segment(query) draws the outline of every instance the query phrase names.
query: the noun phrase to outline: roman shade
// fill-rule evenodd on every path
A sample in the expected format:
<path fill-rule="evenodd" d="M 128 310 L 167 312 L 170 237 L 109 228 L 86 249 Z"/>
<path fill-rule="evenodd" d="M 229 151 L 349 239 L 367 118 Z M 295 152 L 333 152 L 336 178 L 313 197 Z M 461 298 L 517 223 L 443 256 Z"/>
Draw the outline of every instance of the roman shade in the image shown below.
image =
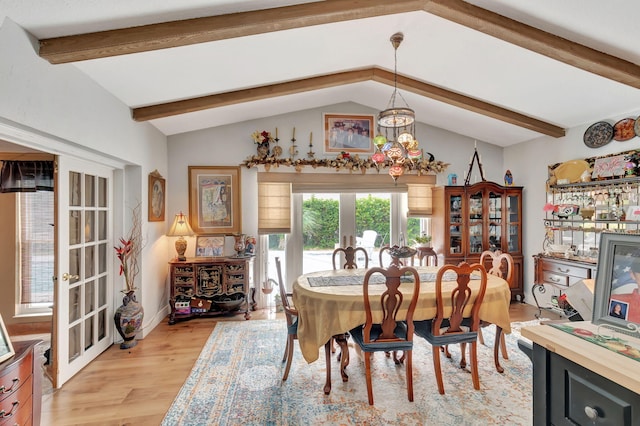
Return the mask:
<path fill-rule="evenodd" d="M 54 191 L 54 166 L 53 161 L 12 161 L 2 161 L 2 168 L 0 172 L 0 192 L 4 193 L 19 192 Z"/>
<path fill-rule="evenodd" d="M 266 234 L 291 233 L 291 183 L 287 182 L 258 182 L 258 234 Z"/>
<path fill-rule="evenodd" d="M 432 200 L 432 184 L 423 184 L 409 183 L 407 185 L 408 207 L 407 217 L 420 217 L 431 216 L 433 211 Z"/>

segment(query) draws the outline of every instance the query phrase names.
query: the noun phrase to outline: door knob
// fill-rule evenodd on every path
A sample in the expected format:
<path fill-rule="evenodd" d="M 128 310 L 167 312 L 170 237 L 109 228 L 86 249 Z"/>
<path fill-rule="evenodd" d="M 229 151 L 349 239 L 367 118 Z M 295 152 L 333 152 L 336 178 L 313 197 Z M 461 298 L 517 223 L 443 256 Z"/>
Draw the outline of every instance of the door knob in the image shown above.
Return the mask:
<path fill-rule="evenodd" d="M 69 279 L 73 279 L 77 280 L 80 278 L 79 275 L 71 275 L 65 272 L 62 276 L 62 278 L 64 281 L 68 281 Z"/>

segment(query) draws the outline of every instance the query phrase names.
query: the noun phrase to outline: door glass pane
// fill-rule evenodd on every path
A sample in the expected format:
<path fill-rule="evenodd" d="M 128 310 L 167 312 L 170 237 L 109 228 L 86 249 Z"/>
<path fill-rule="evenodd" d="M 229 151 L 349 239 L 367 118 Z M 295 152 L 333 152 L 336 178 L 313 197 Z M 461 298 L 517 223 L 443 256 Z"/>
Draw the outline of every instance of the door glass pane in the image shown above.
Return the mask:
<path fill-rule="evenodd" d="M 98 305 L 99 307 L 103 307 L 106 303 L 107 285 L 107 280 L 105 276 L 99 278 L 98 283 Z"/>
<path fill-rule="evenodd" d="M 391 194 L 385 193 L 358 193 L 356 196 L 356 208 L 355 215 L 356 225 L 357 245 L 366 249 L 369 256 L 369 267 L 375 266 L 379 266 L 379 253 L 380 247 L 386 244 L 394 245 L 398 242 L 391 242 Z M 383 259 L 383 264 L 387 266 L 390 262 L 390 259 Z"/>
<path fill-rule="evenodd" d="M 76 321 L 80 318 L 81 312 L 81 290 L 80 285 L 69 289 L 69 323 Z"/>
<path fill-rule="evenodd" d="M 68 362 L 70 363 L 74 360 L 80 356 L 81 334 L 81 323 L 75 325 L 69 329 L 68 337 L 69 341 L 68 350 Z"/>
<path fill-rule="evenodd" d="M 107 207 L 107 179 L 102 177 L 101 177 L 99 178 L 98 179 L 98 206 L 101 207 Z"/>
<path fill-rule="evenodd" d="M 98 274 L 102 274 L 106 272 L 107 260 L 107 247 L 106 243 L 103 243 L 98 245 Z"/>
<path fill-rule="evenodd" d="M 69 283 L 72 284 L 79 280 L 80 272 L 80 267 L 81 263 L 80 258 L 81 249 L 79 248 L 69 250 L 69 259 L 68 272 L 71 277 L 69 279 Z M 79 278 L 74 278 L 77 276 Z"/>
<path fill-rule="evenodd" d="M 93 325 L 94 321 L 94 317 L 92 316 L 85 320 L 85 325 L 84 329 L 85 333 L 84 340 L 84 349 L 87 350 L 93 346 L 94 327 Z"/>
<path fill-rule="evenodd" d="M 106 309 L 102 309 L 98 314 L 98 339 L 100 340 L 106 337 L 106 323 L 107 325 L 106 316 Z"/>
<path fill-rule="evenodd" d="M 91 175 L 85 175 L 85 207 L 95 207 L 95 177 Z"/>
<path fill-rule="evenodd" d="M 76 172 L 69 172 L 69 206 L 77 207 L 81 206 L 82 183 L 81 178 L 81 174 Z"/>
<path fill-rule="evenodd" d="M 87 279 L 93 277 L 95 274 L 95 246 L 87 246 L 85 249 L 85 278 Z"/>
<path fill-rule="evenodd" d="M 81 221 L 81 212 L 76 210 L 74 211 L 69 211 L 69 245 L 76 245 L 80 243 L 82 234 L 81 229 L 82 222 Z"/>
<path fill-rule="evenodd" d="M 89 282 L 85 284 L 85 308 L 84 312 L 88 313 L 94 310 L 94 299 L 95 295 L 94 291 L 95 287 L 95 282 L 93 281 L 89 281 Z"/>
<path fill-rule="evenodd" d="M 85 242 L 91 242 L 95 240 L 95 211 L 85 211 L 85 233 L 84 231 Z"/>
<path fill-rule="evenodd" d="M 332 253 L 339 243 L 339 194 L 303 194 L 302 222 L 303 242 L 303 273 L 332 269 Z"/>
<path fill-rule="evenodd" d="M 101 240 L 105 240 L 107 237 L 107 212 L 105 211 L 99 211 L 98 214 L 98 224 L 97 228 L 98 234 L 98 239 Z"/>

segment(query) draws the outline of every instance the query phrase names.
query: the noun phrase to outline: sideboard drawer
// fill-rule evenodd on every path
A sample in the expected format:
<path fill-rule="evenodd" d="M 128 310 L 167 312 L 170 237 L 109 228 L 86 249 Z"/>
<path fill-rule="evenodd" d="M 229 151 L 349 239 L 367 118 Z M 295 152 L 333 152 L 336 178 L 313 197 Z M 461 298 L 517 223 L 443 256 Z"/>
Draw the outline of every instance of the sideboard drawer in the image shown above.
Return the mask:
<path fill-rule="evenodd" d="M 9 424 L 13 425 L 16 424 L 25 424 L 18 420 L 21 418 L 26 419 L 30 417 L 32 413 L 32 394 L 33 388 L 32 379 L 32 375 L 30 375 L 20 382 L 18 388 L 9 394 L 9 396 L 0 401 L 0 425 Z"/>
<path fill-rule="evenodd" d="M 13 364 L 6 369 L 1 371 L 0 380 L 0 402 L 8 398 L 20 388 L 28 378 L 32 376 L 33 355 L 31 351 L 25 355 L 23 362 Z"/>
<path fill-rule="evenodd" d="M 553 273 L 572 276 L 582 279 L 590 278 L 590 270 L 586 268 L 578 266 L 570 265 L 565 263 L 549 262 L 544 262 L 543 266 L 544 270 Z"/>
<path fill-rule="evenodd" d="M 568 286 L 569 284 L 569 277 L 565 275 L 558 274 L 547 271 L 543 271 L 543 282 L 557 285 Z"/>
<path fill-rule="evenodd" d="M 597 424 L 623 426 L 640 425 L 640 396 L 629 390 L 572 362 L 561 356 L 551 353 L 549 360 L 551 381 L 550 386 L 551 415 L 550 422 L 555 425 L 582 425 Z M 590 418 L 589 414 L 595 417 Z"/>

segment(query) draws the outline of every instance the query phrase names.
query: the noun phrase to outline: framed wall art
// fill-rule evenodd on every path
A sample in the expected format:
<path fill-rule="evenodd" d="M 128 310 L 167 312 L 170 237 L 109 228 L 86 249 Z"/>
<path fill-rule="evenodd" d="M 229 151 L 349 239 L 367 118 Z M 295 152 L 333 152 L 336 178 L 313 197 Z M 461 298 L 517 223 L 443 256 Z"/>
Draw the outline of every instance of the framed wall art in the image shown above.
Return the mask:
<path fill-rule="evenodd" d="M 241 233 L 240 167 L 204 166 L 188 166 L 189 196 L 189 218 L 191 226 L 195 233 L 201 235 Z"/>
<path fill-rule="evenodd" d="M 149 174 L 148 183 L 148 222 L 165 221 L 165 191 L 166 183 L 164 179 L 156 169 L 153 172 Z"/>
<path fill-rule="evenodd" d="M 196 240 L 196 244 L 195 257 L 220 257 L 224 256 L 225 235 L 219 236 L 198 236 Z"/>
<path fill-rule="evenodd" d="M 323 114 L 324 122 L 324 153 L 340 153 L 344 151 L 350 153 L 374 153 L 373 137 L 375 132 L 374 115 L 338 114 L 328 114 Z"/>
<path fill-rule="evenodd" d="M 16 354 L 13 348 L 12 344 L 1 315 L 0 316 L 0 361 L 1 363 Z"/>

